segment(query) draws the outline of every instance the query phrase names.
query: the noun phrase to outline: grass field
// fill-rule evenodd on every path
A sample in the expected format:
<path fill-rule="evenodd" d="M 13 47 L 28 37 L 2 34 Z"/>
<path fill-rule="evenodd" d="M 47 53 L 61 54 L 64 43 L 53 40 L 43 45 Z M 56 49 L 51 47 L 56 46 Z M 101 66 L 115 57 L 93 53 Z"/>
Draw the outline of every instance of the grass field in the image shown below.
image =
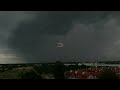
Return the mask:
<path fill-rule="evenodd" d="M 25 72 L 21 70 L 6 70 L 8 71 L 0 72 L 0 79 L 20 79 L 20 77 L 18 77 L 18 74 L 21 72 Z"/>
<path fill-rule="evenodd" d="M 0 72 L 0 79 L 17 79 L 18 77 L 17 76 L 19 72 L 17 71 L 16 71 L 8 70 L 10 71 Z"/>

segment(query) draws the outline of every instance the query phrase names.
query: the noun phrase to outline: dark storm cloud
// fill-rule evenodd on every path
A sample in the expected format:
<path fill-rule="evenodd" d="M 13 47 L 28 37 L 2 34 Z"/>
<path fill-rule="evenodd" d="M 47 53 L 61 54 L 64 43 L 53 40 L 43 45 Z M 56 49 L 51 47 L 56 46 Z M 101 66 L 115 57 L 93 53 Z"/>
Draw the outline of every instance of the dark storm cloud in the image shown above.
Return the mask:
<path fill-rule="evenodd" d="M 116 28 L 113 25 L 113 29 L 109 28 L 110 23 L 108 21 L 112 20 L 111 19 L 111 18 L 118 17 L 119 13 L 120 12 L 101 12 L 89 11 L 85 12 L 81 11 L 70 11 L 72 12 L 64 11 L 58 11 L 60 12 L 54 11 L 50 11 L 52 12 L 36 12 L 36 18 L 30 21 L 27 21 L 21 22 L 17 28 L 12 31 L 14 31 L 9 39 L 9 48 L 11 48 L 21 55 L 25 58 L 27 62 L 46 62 L 55 61 L 55 57 L 62 56 L 70 57 L 69 56 L 73 57 L 82 55 L 87 56 L 98 55 L 102 55 L 103 50 L 102 49 L 109 45 L 107 44 L 113 40 L 108 40 L 114 38 L 116 34 L 116 32 L 113 36 L 111 31 Z M 57 48 L 55 47 L 57 39 L 58 40 L 62 40 L 65 45 L 63 48 Z M 112 22 L 116 25 L 114 21 Z M 66 36 L 66 38 L 63 37 Z M 116 40 L 116 39 L 117 38 L 113 39 Z"/>

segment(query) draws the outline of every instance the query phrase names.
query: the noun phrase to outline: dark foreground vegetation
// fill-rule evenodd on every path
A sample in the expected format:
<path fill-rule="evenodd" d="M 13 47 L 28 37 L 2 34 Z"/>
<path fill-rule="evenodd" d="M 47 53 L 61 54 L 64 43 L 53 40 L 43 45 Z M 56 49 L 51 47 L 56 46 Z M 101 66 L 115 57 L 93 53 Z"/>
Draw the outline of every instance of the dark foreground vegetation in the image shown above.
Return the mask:
<path fill-rule="evenodd" d="M 75 63 L 75 65 L 71 65 L 65 66 L 62 62 L 58 61 L 54 64 L 17 64 L 11 65 L 13 64 L 9 65 L 0 65 L 0 79 L 65 79 L 65 77 L 64 73 L 67 71 L 80 69 L 84 69 L 91 68 L 83 64 L 80 66 L 78 66 L 78 63 Z M 104 72 L 99 76 L 97 77 L 100 79 L 119 79 L 117 78 L 115 73 L 108 70 L 107 70 Z M 90 67 L 93 68 L 95 67 Z"/>

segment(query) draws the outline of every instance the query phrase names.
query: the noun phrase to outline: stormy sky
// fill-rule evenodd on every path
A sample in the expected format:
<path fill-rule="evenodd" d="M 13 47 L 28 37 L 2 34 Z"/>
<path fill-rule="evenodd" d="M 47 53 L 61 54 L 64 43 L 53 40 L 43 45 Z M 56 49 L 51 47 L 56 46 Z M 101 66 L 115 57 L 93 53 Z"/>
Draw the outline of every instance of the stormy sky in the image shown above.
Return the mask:
<path fill-rule="evenodd" d="M 66 61 L 70 61 L 74 60 L 69 58 L 83 57 L 81 56 L 92 57 L 98 56 L 104 57 L 102 56 L 119 58 L 120 56 L 120 11 L 0 11 L 0 63 L 35 63 L 50 62 L 54 62 L 57 60 Z M 56 42 L 59 41 L 63 43 L 65 47 L 61 48 L 56 48 Z M 79 59 L 75 59 L 79 61 L 81 60 Z"/>

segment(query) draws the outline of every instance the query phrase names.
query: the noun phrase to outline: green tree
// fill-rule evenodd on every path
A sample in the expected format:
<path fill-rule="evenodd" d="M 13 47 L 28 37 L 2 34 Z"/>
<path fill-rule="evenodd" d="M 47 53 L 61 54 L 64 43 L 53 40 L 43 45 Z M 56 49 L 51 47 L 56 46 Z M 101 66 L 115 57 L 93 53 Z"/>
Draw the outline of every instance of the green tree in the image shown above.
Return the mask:
<path fill-rule="evenodd" d="M 116 73 L 109 70 L 105 70 L 102 74 L 98 76 L 98 79 L 118 79 L 118 76 L 117 78 Z"/>
<path fill-rule="evenodd" d="M 40 66 L 35 66 L 33 67 L 39 74 L 43 73 L 42 67 Z"/>
<path fill-rule="evenodd" d="M 33 71 L 32 70 L 30 71 L 22 72 L 18 74 L 18 77 L 20 77 L 20 79 L 42 79 L 40 75 L 38 75 Z"/>
<path fill-rule="evenodd" d="M 64 76 L 65 68 L 63 63 L 59 61 L 58 60 L 55 64 L 54 70 L 53 74 L 54 74 L 55 79 L 64 79 Z"/>
<path fill-rule="evenodd" d="M 79 67 L 83 69 L 87 68 L 87 66 L 83 64 Z"/>

